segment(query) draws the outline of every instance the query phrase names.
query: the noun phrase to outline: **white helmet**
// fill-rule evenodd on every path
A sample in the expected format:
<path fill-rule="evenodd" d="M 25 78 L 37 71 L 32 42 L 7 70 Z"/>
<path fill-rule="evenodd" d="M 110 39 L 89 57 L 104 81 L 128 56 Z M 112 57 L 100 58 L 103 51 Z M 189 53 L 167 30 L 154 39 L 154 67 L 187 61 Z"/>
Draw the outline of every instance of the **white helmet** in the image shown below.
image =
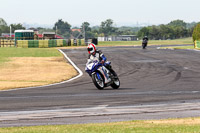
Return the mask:
<path fill-rule="evenodd" d="M 89 54 L 91 54 L 95 52 L 96 50 L 96 48 L 95 44 L 91 43 L 89 44 L 87 49 Z"/>

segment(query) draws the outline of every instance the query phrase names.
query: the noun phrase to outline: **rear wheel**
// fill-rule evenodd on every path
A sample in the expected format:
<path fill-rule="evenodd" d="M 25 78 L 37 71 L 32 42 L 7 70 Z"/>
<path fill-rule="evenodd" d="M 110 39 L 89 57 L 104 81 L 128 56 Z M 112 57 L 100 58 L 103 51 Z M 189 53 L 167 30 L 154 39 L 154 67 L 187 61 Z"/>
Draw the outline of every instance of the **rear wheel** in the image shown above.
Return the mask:
<path fill-rule="evenodd" d="M 92 79 L 95 86 L 100 90 L 104 89 L 105 83 L 104 85 L 104 80 L 102 74 L 98 73 L 96 73 L 92 75 Z"/>

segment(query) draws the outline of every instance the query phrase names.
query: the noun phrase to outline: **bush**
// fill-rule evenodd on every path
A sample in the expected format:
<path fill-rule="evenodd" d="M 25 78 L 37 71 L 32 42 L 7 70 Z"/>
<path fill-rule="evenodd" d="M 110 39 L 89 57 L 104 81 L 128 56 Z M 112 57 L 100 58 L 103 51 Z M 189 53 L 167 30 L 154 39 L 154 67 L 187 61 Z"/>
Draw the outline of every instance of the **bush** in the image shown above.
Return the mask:
<path fill-rule="evenodd" d="M 193 41 L 198 40 L 200 40 L 200 24 L 197 24 L 193 31 L 192 38 L 193 36 Z"/>

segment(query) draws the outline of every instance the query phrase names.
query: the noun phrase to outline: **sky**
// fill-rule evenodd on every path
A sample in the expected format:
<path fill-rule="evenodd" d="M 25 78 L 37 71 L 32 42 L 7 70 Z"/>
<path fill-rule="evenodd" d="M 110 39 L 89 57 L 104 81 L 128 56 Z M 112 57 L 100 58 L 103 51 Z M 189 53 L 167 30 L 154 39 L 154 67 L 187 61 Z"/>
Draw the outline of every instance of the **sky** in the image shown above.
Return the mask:
<path fill-rule="evenodd" d="M 21 23 L 35 24 L 46 25 L 53 25 L 60 19 L 67 22 L 73 26 L 80 26 L 84 22 L 89 22 L 91 26 L 100 25 L 102 21 L 109 19 L 113 20 L 115 26 L 122 26 L 135 25 L 144 23 L 152 25 L 153 24 L 166 24 L 171 21 L 179 19 L 189 23 L 190 22 L 200 22 L 200 0 L 0 0 L 0 18 L 3 18 L 8 24 Z"/>

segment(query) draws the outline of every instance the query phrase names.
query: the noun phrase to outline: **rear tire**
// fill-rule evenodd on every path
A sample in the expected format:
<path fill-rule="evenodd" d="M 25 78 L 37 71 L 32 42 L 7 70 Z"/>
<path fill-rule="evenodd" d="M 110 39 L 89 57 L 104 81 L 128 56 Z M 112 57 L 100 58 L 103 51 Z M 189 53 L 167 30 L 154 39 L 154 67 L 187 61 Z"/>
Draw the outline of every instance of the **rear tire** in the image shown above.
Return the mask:
<path fill-rule="evenodd" d="M 94 84 L 99 90 L 103 90 L 105 86 L 104 81 L 104 80 L 103 76 L 100 72 L 99 75 L 101 79 L 98 79 L 97 73 L 96 73 L 92 75 L 92 79 Z"/>

